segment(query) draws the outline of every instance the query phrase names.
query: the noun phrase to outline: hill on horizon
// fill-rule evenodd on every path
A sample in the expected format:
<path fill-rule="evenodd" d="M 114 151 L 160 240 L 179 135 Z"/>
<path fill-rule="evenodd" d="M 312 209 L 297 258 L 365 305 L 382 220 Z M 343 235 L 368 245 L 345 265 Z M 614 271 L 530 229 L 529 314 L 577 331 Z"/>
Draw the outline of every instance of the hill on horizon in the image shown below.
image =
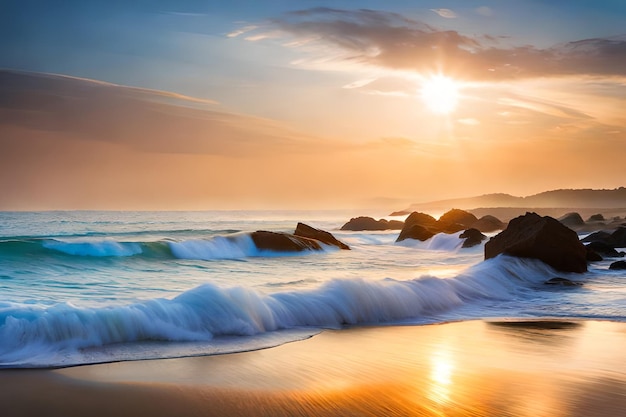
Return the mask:
<path fill-rule="evenodd" d="M 602 209 L 626 208 L 626 187 L 620 187 L 615 189 L 563 189 L 547 191 L 529 196 L 519 197 L 504 193 L 494 193 L 473 197 L 441 200 L 412 204 L 402 212 L 439 209 L 446 210 L 453 208 L 468 210 L 480 208 L 595 208 Z"/>

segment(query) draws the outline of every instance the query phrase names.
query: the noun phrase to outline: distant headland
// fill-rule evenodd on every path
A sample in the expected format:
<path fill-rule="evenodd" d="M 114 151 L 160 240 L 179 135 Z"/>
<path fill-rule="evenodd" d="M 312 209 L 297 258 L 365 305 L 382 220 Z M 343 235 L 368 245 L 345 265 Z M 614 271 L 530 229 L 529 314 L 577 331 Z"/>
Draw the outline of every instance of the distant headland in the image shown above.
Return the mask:
<path fill-rule="evenodd" d="M 391 213 L 392 216 L 407 215 L 415 211 L 426 212 L 444 212 L 452 208 L 456 208 L 468 211 L 479 217 L 487 214 L 494 215 L 505 222 L 528 211 L 536 212 L 542 215 L 547 215 L 558 217 L 569 212 L 575 211 L 586 217 L 600 211 L 606 216 L 624 216 L 626 212 L 626 186 L 613 189 L 561 189 L 548 191 L 524 197 L 518 197 L 503 193 L 496 193 L 466 198 L 461 198 L 442 200 L 411 204 L 408 208 Z"/>

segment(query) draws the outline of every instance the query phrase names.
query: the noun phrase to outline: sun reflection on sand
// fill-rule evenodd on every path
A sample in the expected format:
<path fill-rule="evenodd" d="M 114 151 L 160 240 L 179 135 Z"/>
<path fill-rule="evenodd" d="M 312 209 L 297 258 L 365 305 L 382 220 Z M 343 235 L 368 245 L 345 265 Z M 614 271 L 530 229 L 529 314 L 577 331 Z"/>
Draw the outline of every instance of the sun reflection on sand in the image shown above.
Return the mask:
<path fill-rule="evenodd" d="M 431 370 L 429 375 L 430 383 L 428 394 L 428 398 L 434 402 L 440 404 L 445 404 L 450 402 L 451 400 L 450 396 L 453 389 L 452 382 L 453 372 L 455 367 L 451 357 L 450 351 L 444 347 L 437 346 L 435 351 L 431 354 L 430 359 Z"/>

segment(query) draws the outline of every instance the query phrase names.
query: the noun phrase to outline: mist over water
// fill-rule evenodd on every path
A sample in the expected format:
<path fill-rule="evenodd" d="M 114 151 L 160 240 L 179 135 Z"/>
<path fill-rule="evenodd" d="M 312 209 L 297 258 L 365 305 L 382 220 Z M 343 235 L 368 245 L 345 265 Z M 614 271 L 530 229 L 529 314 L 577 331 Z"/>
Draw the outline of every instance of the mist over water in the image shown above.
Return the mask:
<path fill-rule="evenodd" d="M 85 363 L 210 354 L 262 348 L 309 336 L 326 328 L 378 324 L 420 324 L 491 317 L 564 317 L 626 320 L 621 308 L 626 300 L 625 273 L 608 270 L 609 261 L 598 263 L 586 274 L 560 274 L 540 262 L 504 257 L 483 261 L 483 246 L 464 249 L 459 234 L 437 235 L 425 242 L 409 240 L 395 243 L 399 231 L 351 232 L 338 230 L 354 214 L 346 212 L 143 212 L 55 212 L 47 213 L 0 213 L 0 367 L 62 366 Z M 257 250 L 248 233 L 258 230 L 293 232 L 298 221 L 326 230 L 353 248 L 348 252 L 325 246 L 324 251 L 293 254 Z M 542 283 L 557 275 L 584 282 L 585 286 L 569 289 L 547 287 Z"/>

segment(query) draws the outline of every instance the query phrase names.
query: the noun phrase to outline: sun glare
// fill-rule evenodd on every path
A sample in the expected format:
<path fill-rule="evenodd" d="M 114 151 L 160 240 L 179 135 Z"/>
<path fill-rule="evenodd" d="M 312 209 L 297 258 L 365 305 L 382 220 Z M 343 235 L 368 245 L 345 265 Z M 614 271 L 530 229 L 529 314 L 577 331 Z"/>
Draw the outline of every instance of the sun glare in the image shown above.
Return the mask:
<path fill-rule="evenodd" d="M 421 97 L 424 102 L 430 111 L 439 114 L 448 114 L 454 111 L 457 106 L 459 97 L 459 88 L 457 83 L 451 78 L 441 75 L 434 75 L 422 81 L 421 93 Z"/>

